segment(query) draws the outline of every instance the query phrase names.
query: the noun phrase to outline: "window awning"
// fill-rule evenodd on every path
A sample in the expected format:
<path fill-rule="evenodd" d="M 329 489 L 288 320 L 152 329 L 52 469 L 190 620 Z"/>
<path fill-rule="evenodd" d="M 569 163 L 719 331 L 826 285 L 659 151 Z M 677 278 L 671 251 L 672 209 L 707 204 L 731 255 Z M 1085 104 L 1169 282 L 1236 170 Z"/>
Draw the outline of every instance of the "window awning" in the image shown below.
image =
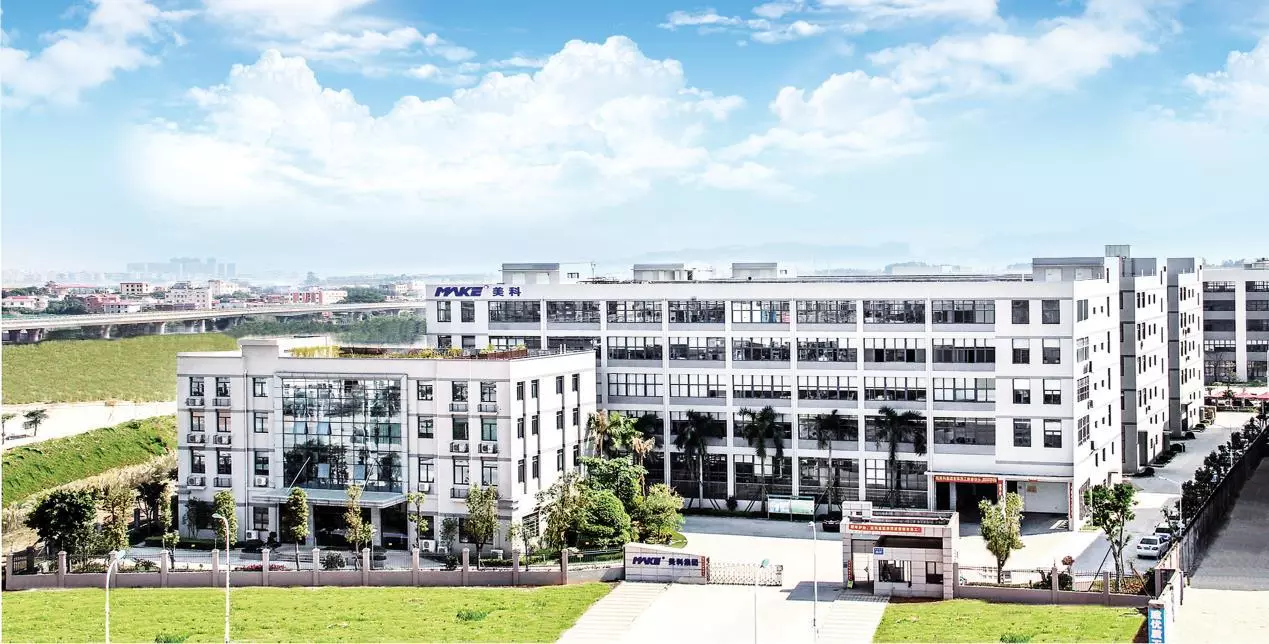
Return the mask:
<path fill-rule="evenodd" d="M 364 491 L 360 501 L 362 507 L 383 509 L 405 502 L 406 498 L 404 493 L 394 492 Z M 341 489 L 324 489 L 302 488 L 307 495 L 309 502 L 314 505 L 335 506 L 343 506 L 347 499 L 346 491 Z M 253 492 L 251 501 L 257 501 L 281 503 L 285 502 L 290 494 L 291 488 L 279 488 L 262 492 Z"/>

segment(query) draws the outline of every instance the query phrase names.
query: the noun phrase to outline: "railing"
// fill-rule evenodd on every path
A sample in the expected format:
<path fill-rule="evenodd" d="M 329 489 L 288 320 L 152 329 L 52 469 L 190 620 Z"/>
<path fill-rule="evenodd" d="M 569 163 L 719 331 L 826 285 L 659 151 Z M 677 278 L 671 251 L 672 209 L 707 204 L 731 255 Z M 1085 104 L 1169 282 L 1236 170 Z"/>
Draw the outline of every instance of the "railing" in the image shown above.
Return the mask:
<path fill-rule="evenodd" d="M 478 405 L 478 411 L 481 413 L 497 413 L 499 409 L 497 403 L 483 402 Z"/>
<path fill-rule="evenodd" d="M 218 407 L 227 407 L 231 405 L 231 399 L 227 397 L 218 397 L 213 399 L 213 406 Z"/>
<path fill-rule="evenodd" d="M 451 402 L 448 409 L 452 412 L 464 412 L 468 411 L 468 402 Z"/>
<path fill-rule="evenodd" d="M 227 476 L 217 476 L 214 480 L 214 484 L 216 487 L 225 488 L 232 487 L 232 482 L 231 477 Z"/>
<path fill-rule="evenodd" d="M 187 407 L 203 407 L 205 403 L 205 399 L 202 397 L 189 397 L 184 400 Z"/>
<path fill-rule="evenodd" d="M 468 492 L 468 487 L 464 486 L 453 486 L 451 490 L 450 498 L 455 499 L 463 499 L 467 498 Z"/>

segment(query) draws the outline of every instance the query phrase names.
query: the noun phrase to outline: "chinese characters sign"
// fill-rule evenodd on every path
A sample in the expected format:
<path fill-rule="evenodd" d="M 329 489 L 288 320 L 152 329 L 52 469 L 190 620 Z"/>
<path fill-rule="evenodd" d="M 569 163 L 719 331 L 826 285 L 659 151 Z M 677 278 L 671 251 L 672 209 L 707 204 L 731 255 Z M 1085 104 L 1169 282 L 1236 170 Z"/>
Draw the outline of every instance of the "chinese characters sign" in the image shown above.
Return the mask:
<path fill-rule="evenodd" d="M 521 287 L 487 286 L 437 286 L 434 291 L 434 297 L 481 297 L 487 289 L 492 297 L 521 297 Z"/>

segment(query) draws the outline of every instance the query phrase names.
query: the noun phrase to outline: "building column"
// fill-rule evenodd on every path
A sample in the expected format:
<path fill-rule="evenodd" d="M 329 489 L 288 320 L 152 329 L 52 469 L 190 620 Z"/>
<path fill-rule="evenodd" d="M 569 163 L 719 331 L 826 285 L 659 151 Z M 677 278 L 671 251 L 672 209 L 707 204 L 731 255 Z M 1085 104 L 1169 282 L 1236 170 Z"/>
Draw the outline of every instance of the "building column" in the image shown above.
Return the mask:
<path fill-rule="evenodd" d="M 374 529 L 373 541 L 373 545 L 378 546 L 382 546 L 381 508 L 373 507 L 371 510 L 371 523 Z"/>

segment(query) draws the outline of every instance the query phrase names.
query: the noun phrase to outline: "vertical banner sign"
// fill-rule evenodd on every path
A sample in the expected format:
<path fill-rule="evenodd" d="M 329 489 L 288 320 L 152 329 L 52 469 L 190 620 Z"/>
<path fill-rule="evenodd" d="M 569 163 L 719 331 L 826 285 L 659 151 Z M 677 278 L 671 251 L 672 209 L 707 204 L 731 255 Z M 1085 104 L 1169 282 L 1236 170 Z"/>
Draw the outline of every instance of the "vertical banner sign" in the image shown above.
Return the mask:
<path fill-rule="evenodd" d="M 1148 618 L 1147 622 L 1148 640 L 1151 644 L 1162 644 L 1165 640 L 1165 616 L 1163 607 L 1151 605 L 1148 609 Z"/>

